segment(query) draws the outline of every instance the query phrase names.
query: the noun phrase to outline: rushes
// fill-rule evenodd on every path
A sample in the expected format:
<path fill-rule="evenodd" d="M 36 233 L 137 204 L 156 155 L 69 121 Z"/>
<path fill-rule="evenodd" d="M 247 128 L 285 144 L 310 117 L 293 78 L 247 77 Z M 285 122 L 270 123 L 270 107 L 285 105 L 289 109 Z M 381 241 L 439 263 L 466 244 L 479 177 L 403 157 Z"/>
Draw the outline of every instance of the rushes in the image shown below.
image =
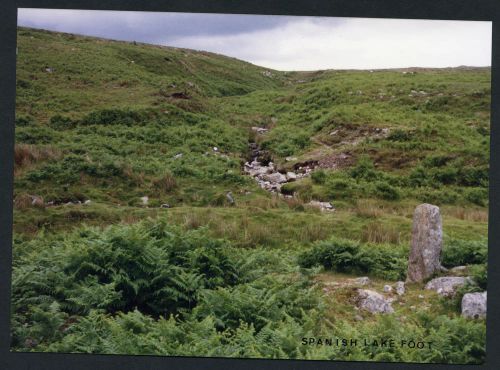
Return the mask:
<path fill-rule="evenodd" d="M 387 226 L 379 222 L 372 222 L 363 227 L 362 238 L 362 242 L 375 243 L 380 243 L 401 244 L 401 232 L 396 228 L 392 226 Z"/>

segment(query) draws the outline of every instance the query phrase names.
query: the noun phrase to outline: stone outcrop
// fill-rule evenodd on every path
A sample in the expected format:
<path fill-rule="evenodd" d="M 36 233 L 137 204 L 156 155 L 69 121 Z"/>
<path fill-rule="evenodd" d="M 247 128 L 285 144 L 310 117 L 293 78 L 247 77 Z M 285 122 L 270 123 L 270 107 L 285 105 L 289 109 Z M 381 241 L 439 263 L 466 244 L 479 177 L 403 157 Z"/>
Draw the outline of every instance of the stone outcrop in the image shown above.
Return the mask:
<path fill-rule="evenodd" d="M 447 297 L 455 295 L 457 289 L 467 283 L 472 283 L 472 278 L 468 277 L 448 276 L 450 277 L 441 277 L 433 279 L 426 284 L 425 289 L 432 290 L 436 291 L 439 295 Z"/>
<path fill-rule="evenodd" d="M 476 319 L 479 318 L 485 318 L 487 310 L 487 292 L 483 292 L 481 293 L 468 293 L 463 296 L 461 304 L 461 313 L 463 317 Z"/>
<path fill-rule="evenodd" d="M 392 308 L 391 304 L 384 296 L 377 292 L 369 290 L 363 289 L 358 289 L 357 306 L 361 309 L 368 311 L 372 313 L 393 313 L 394 309 Z"/>
<path fill-rule="evenodd" d="M 414 213 L 412 235 L 411 247 L 408 264 L 407 282 L 422 282 L 437 272 L 441 270 L 441 266 L 440 259 L 442 247 L 442 222 L 439 207 L 428 204 L 422 204 L 417 206 Z"/>

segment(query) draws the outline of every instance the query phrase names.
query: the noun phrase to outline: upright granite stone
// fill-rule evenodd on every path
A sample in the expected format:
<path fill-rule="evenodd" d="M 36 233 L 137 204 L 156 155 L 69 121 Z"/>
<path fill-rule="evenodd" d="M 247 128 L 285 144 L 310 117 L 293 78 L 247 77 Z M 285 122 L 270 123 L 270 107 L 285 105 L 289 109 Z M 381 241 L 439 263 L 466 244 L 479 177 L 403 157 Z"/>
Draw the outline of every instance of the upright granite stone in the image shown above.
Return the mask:
<path fill-rule="evenodd" d="M 422 282 L 441 269 L 440 258 L 442 247 L 442 224 L 439 207 L 428 204 L 421 204 L 415 208 L 413 221 L 412 238 L 411 247 L 408 264 L 407 282 Z"/>

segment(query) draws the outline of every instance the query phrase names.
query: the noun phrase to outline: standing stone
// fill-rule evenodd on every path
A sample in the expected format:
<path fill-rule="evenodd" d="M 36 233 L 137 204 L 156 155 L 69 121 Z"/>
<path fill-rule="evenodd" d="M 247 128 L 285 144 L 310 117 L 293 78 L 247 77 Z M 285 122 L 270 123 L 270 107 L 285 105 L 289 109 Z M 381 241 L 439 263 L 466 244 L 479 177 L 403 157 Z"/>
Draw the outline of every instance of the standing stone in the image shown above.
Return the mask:
<path fill-rule="evenodd" d="M 411 247 L 408 264 L 407 282 L 421 282 L 430 277 L 441 269 L 440 258 L 442 247 L 442 224 L 439 207 L 428 204 L 421 204 L 415 209 L 413 221 L 412 238 Z"/>

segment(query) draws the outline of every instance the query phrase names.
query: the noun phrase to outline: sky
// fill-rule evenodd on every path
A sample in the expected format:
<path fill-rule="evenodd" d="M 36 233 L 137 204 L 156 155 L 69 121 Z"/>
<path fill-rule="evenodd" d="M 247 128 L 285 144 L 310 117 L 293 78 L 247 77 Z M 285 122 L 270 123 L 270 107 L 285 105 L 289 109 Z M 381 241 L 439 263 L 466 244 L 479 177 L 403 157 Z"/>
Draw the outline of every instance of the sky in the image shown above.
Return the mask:
<path fill-rule="evenodd" d="M 211 14 L 142 12 L 40 9 L 18 9 L 18 25 L 23 26 L 128 41 L 132 41 L 209 51 L 241 59 L 263 67 L 286 71 L 297 70 L 346 69 L 367 69 L 425 67 L 491 66 L 492 22 L 357 18 Z"/>

